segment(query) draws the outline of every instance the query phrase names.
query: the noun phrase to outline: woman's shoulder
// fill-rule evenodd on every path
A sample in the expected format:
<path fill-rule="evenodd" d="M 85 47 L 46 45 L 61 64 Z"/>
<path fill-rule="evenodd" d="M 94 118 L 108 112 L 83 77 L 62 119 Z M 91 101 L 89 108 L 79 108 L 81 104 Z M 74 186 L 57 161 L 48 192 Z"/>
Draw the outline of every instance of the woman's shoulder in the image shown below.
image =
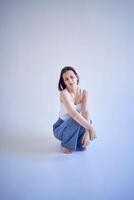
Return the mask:
<path fill-rule="evenodd" d="M 88 90 L 86 88 L 82 88 L 81 90 L 82 94 L 82 98 L 84 98 L 88 96 Z"/>
<path fill-rule="evenodd" d="M 66 91 L 66 88 L 61 90 L 58 92 L 62 93 Z"/>
<path fill-rule="evenodd" d="M 68 94 L 67 93 L 66 89 L 62 89 L 64 90 L 59 91 L 60 96 L 64 95 Z"/>
<path fill-rule="evenodd" d="M 84 95 L 88 93 L 88 90 L 85 88 L 80 88 L 80 90 Z"/>
<path fill-rule="evenodd" d="M 66 89 L 62 89 L 64 90 L 59 91 L 59 97 L 61 102 L 62 102 L 62 98 L 69 96 L 68 95 L 68 94 Z"/>

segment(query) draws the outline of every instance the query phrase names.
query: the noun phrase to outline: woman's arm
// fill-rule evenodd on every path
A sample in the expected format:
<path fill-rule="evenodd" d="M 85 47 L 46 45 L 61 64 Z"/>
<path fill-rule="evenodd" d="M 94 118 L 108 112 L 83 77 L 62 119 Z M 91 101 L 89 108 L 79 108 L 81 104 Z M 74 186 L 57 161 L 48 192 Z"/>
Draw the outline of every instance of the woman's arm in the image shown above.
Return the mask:
<path fill-rule="evenodd" d="M 60 92 L 60 98 L 67 110 L 73 119 L 76 121 L 85 128 L 90 131 L 91 129 L 91 127 L 88 121 L 89 120 L 87 120 L 78 112 L 77 112 L 70 102 L 70 101 L 65 91 L 64 90 Z"/>
<path fill-rule="evenodd" d="M 89 116 L 88 105 L 88 93 L 85 89 L 83 92 L 82 102 L 81 107 L 81 114 L 85 119 L 89 120 L 90 114 Z M 90 139 L 93 140 L 96 138 L 96 134 L 94 129 L 92 126 L 91 131 L 89 131 L 90 135 Z M 90 122 L 92 125 L 92 120 Z M 84 141 L 84 138 L 83 139 Z"/>
<path fill-rule="evenodd" d="M 84 118 L 88 120 L 89 118 L 88 104 L 88 92 L 85 90 L 84 89 L 82 96 L 81 109 L 81 114 Z"/>

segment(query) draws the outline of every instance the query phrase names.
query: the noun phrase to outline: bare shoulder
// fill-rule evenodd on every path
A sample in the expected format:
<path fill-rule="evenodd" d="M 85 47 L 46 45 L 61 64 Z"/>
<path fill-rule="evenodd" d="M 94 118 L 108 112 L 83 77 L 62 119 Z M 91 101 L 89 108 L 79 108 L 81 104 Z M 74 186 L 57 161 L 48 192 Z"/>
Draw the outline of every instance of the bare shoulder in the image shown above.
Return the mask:
<path fill-rule="evenodd" d="M 88 104 L 89 100 L 88 96 L 88 92 L 85 88 L 83 91 L 82 100 L 83 111 L 84 110 L 88 110 Z"/>
<path fill-rule="evenodd" d="M 89 97 L 88 96 L 88 91 L 85 89 L 83 89 L 83 98 Z"/>
<path fill-rule="evenodd" d="M 67 97 L 66 89 L 65 89 L 61 91 L 60 91 L 59 95 L 61 103 L 63 100 L 63 99 Z"/>
<path fill-rule="evenodd" d="M 60 93 L 60 97 L 65 96 L 66 96 L 66 90 L 64 89 L 65 90 L 61 90 Z"/>

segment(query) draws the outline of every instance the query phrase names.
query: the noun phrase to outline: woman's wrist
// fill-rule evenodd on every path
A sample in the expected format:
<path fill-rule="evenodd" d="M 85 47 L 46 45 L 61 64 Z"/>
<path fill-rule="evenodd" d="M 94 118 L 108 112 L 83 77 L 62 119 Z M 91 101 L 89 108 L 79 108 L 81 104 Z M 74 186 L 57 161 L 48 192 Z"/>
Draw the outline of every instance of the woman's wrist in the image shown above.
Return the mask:
<path fill-rule="evenodd" d="M 90 124 L 89 125 L 87 129 L 89 132 L 90 132 L 92 128 Z"/>

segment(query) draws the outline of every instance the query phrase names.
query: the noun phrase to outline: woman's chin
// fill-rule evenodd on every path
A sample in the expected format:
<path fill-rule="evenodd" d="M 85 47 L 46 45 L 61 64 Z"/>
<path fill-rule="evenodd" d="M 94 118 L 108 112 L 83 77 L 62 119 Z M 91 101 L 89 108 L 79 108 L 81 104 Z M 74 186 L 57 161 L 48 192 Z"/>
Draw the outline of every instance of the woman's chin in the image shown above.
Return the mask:
<path fill-rule="evenodd" d="M 70 85 L 70 88 L 74 88 L 74 85 Z"/>
<path fill-rule="evenodd" d="M 76 84 L 72 84 L 71 86 L 70 84 L 70 88 L 74 89 L 78 86 Z"/>
<path fill-rule="evenodd" d="M 70 86 L 69 84 L 68 89 L 72 91 L 73 90 L 75 90 L 77 86 L 74 84 L 71 85 Z"/>

